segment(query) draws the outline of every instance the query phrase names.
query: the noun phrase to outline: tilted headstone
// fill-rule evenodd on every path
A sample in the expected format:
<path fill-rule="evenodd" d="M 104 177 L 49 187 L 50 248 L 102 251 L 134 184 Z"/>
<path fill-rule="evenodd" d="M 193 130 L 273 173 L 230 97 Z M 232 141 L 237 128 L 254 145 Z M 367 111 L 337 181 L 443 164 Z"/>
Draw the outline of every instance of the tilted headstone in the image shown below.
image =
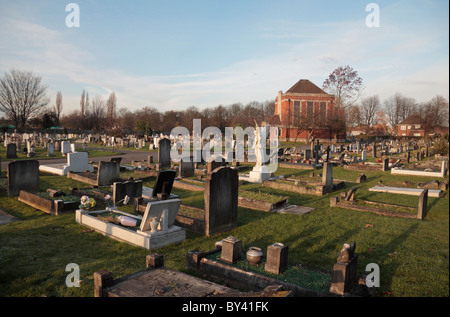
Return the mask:
<path fill-rule="evenodd" d="M 130 199 L 130 201 L 134 201 L 134 198 L 141 197 L 142 195 L 143 184 L 142 180 L 136 180 L 136 181 L 114 182 L 113 185 L 113 203 L 116 204 L 123 200 L 127 195 Z"/>
<path fill-rule="evenodd" d="M 168 198 L 171 192 L 172 186 L 173 188 L 173 183 L 176 176 L 176 171 L 172 170 L 165 170 L 163 171 L 159 171 L 154 186 L 152 193 L 152 198 L 158 197 L 159 194 L 162 198 Z"/>

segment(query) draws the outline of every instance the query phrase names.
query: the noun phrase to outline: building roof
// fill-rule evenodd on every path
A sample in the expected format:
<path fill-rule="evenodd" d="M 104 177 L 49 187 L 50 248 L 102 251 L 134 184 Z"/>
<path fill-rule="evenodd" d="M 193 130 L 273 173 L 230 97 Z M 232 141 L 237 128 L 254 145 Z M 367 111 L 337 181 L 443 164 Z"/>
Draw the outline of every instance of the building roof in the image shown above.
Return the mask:
<path fill-rule="evenodd" d="M 417 114 L 415 114 L 408 116 L 406 119 L 399 123 L 402 124 L 420 124 L 424 121 L 423 120 L 421 116 Z"/>
<path fill-rule="evenodd" d="M 327 93 L 307 79 L 300 79 L 297 83 L 290 88 L 286 93 L 298 93 L 317 94 L 327 94 Z"/>

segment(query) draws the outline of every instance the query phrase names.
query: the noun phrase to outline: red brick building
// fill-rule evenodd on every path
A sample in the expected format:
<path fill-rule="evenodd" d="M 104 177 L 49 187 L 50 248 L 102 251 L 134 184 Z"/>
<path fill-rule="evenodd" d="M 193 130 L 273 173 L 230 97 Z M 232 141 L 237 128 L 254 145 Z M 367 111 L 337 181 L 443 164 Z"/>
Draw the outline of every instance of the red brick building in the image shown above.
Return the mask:
<path fill-rule="evenodd" d="M 280 130 L 279 136 L 280 140 L 307 140 L 308 136 L 317 139 L 329 140 L 334 137 L 333 132 L 329 127 L 329 121 L 335 114 L 335 96 L 325 92 L 310 81 L 306 79 L 301 79 L 286 92 L 279 91 L 278 95 L 275 101 L 275 109 L 274 116 L 268 122 L 272 124 L 276 123 Z M 345 130 L 343 134 L 345 137 Z"/>
<path fill-rule="evenodd" d="M 425 136 L 425 132 L 422 126 L 422 121 L 423 121 L 420 115 L 411 115 L 397 125 L 397 136 L 402 137 L 402 136 L 406 137 L 410 137 L 412 136 L 417 137 L 421 137 Z"/>
<path fill-rule="evenodd" d="M 418 114 L 414 114 L 409 116 L 404 120 L 397 125 L 397 137 L 423 137 L 426 135 L 433 135 L 437 134 L 444 135 L 449 133 L 449 128 L 447 127 L 437 126 L 433 127 L 432 131 L 426 132 L 423 123 L 423 118 Z"/>

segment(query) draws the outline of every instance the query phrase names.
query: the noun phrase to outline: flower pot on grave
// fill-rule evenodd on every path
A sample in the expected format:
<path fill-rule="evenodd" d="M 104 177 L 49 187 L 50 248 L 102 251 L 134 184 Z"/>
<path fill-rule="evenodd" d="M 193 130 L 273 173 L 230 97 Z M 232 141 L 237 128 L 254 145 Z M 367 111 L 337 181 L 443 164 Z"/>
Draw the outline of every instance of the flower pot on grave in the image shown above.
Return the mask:
<path fill-rule="evenodd" d="M 246 256 L 247 260 L 250 265 L 257 265 L 261 262 L 263 254 L 261 249 L 257 247 L 250 247 L 246 254 Z"/>

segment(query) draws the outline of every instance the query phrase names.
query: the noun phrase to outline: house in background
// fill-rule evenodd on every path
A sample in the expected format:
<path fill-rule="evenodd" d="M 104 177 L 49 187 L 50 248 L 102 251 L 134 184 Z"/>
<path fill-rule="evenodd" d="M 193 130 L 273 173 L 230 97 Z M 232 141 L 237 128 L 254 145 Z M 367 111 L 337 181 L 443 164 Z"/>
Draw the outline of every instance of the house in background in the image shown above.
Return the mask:
<path fill-rule="evenodd" d="M 269 121 L 272 125 L 276 125 L 279 129 L 279 140 L 289 140 L 306 141 L 309 137 L 324 140 L 330 140 L 334 137 L 333 132 L 329 127 L 330 120 L 335 114 L 335 96 L 325 92 L 310 81 L 306 79 L 301 79 L 286 92 L 279 91 L 278 95 L 275 101 L 275 108 L 274 115 Z M 342 132 L 339 138 L 345 138 L 345 131 Z"/>
<path fill-rule="evenodd" d="M 425 136 L 425 131 L 422 123 L 423 121 L 420 115 L 416 114 L 408 116 L 408 117 L 404 120 L 397 125 L 397 136 L 400 137 L 421 137 Z"/>

